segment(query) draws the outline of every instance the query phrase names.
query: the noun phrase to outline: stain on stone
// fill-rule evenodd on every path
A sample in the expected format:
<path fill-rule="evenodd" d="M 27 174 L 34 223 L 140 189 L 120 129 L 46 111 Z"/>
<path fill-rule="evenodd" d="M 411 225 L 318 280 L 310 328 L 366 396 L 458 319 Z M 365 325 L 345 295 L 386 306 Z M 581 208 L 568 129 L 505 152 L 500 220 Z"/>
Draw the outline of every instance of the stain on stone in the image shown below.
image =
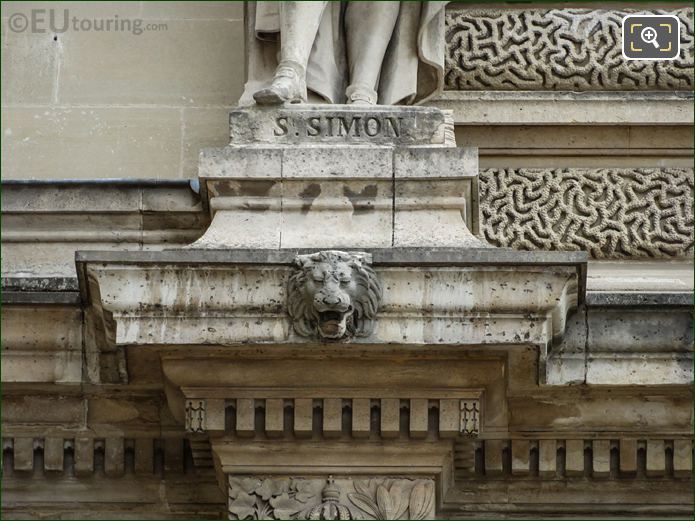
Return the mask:
<path fill-rule="evenodd" d="M 239 189 L 241 194 L 250 196 L 259 197 L 269 196 L 268 195 L 271 189 L 275 186 L 277 182 L 273 180 L 264 181 L 256 180 L 251 181 L 239 181 Z"/>
<path fill-rule="evenodd" d="M 316 183 L 311 183 L 301 192 L 299 194 L 302 200 L 301 214 L 306 215 L 309 211 L 315 199 L 320 195 L 321 191 L 320 184 Z"/>
<path fill-rule="evenodd" d="M 344 186 L 343 193 L 350 201 L 353 207 L 354 215 L 358 215 L 367 213 L 373 209 L 374 200 L 375 200 L 378 193 L 378 187 L 374 183 L 366 186 L 360 191 L 354 191 L 348 186 Z"/>
<path fill-rule="evenodd" d="M 278 182 L 274 180 L 241 180 L 226 184 L 221 183 L 217 185 L 217 195 L 222 196 L 240 196 L 263 197 L 267 196 L 271 190 Z"/>

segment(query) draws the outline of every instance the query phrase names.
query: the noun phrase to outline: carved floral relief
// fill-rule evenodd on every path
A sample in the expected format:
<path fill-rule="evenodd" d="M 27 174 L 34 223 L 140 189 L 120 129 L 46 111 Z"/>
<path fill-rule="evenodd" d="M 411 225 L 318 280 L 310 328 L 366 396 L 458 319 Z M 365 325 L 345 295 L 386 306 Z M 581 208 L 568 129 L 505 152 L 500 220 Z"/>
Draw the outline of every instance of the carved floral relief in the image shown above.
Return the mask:
<path fill-rule="evenodd" d="M 263 478 L 230 476 L 228 482 L 228 507 L 230 519 L 242 520 L 251 519 L 382 519 L 386 520 L 407 519 L 419 520 L 433 518 L 435 513 L 435 497 L 434 481 L 429 479 L 387 478 L 359 479 L 341 479 Z"/>

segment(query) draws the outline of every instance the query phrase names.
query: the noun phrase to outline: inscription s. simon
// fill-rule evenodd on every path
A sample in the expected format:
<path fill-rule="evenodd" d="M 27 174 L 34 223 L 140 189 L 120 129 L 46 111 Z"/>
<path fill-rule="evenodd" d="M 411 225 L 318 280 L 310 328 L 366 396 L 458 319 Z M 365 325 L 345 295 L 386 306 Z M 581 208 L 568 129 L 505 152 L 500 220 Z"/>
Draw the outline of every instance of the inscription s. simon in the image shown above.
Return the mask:
<path fill-rule="evenodd" d="M 292 121 L 282 116 L 275 119 L 276 128 L 272 131 L 274 135 L 278 137 L 291 135 L 307 137 L 401 137 L 401 117 L 353 116 L 317 116 L 309 117 L 303 120 Z"/>

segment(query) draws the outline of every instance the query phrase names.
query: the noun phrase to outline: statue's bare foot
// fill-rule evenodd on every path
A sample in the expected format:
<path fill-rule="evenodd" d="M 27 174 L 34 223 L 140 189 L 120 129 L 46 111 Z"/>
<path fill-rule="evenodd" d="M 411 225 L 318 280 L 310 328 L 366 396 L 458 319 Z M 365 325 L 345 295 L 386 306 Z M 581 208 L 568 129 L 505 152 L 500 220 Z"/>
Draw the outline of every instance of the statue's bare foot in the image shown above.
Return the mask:
<path fill-rule="evenodd" d="M 375 90 L 359 85 L 350 85 L 346 90 L 347 104 L 360 105 L 377 105 L 377 94 Z"/>
<path fill-rule="evenodd" d="M 286 102 L 295 103 L 306 102 L 306 89 L 304 68 L 300 65 L 293 62 L 281 62 L 278 67 L 271 85 L 267 88 L 261 90 L 253 94 L 256 103 L 263 105 L 273 105 L 282 104 Z"/>

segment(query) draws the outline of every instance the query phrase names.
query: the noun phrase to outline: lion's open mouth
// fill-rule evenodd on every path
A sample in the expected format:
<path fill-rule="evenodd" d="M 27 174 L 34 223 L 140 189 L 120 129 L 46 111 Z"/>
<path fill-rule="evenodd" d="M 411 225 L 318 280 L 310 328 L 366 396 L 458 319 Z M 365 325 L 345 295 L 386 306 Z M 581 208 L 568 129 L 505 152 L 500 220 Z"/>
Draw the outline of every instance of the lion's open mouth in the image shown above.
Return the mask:
<path fill-rule="evenodd" d="M 353 310 L 351 306 L 349 309 L 343 312 L 332 310 L 325 311 L 317 313 L 317 324 L 320 335 L 326 338 L 340 338 L 345 334 L 347 327 L 347 320 L 352 314 Z"/>
<path fill-rule="evenodd" d="M 335 322 L 339 322 L 343 320 L 345 313 L 334 311 L 319 312 L 319 321 L 323 323 Z"/>

